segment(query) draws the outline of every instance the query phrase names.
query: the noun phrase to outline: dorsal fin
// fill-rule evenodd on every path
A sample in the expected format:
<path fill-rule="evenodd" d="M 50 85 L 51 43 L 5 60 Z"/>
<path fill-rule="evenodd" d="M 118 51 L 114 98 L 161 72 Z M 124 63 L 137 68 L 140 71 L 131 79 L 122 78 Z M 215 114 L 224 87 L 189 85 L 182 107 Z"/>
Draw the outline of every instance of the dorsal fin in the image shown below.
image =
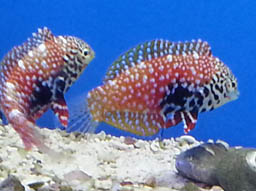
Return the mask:
<path fill-rule="evenodd" d="M 192 40 L 192 41 L 181 42 L 173 43 L 173 46 L 171 47 L 170 54 L 177 55 L 190 55 L 196 53 L 200 56 L 204 55 L 205 56 L 211 56 L 211 48 L 207 42 L 200 39 L 196 40 Z"/>
<path fill-rule="evenodd" d="M 7 67 L 12 67 L 17 64 L 17 61 L 21 59 L 28 54 L 28 52 L 33 50 L 33 49 L 37 47 L 41 44 L 48 40 L 52 40 L 54 36 L 48 28 L 44 27 L 43 29 L 39 28 L 37 33 L 33 33 L 31 38 L 27 38 L 29 39 L 21 45 L 20 46 L 16 46 L 10 51 L 8 53 L 4 58 L 1 65 L 3 65 L 7 64 L 9 66 Z"/>
<path fill-rule="evenodd" d="M 53 40 L 53 35 L 51 31 L 46 27 L 42 28 L 39 28 L 37 33 L 32 33 L 32 38 L 28 38 L 27 42 L 29 46 L 36 47 L 48 40 Z"/>
<path fill-rule="evenodd" d="M 171 42 L 167 40 L 154 40 L 140 44 L 124 53 L 115 61 L 113 63 L 108 70 L 105 76 L 104 81 L 105 82 L 112 80 L 117 76 L 125 71 L 130 68 L 141 62 L 146 61 L 163 56 L 170 54 L 173 55 L 190 55 L 196 52 L 200 57 L 200 55 L 211 56 L 211 49 L 207 42 L 199 40 L 193 40 L 189 42 Z"/>

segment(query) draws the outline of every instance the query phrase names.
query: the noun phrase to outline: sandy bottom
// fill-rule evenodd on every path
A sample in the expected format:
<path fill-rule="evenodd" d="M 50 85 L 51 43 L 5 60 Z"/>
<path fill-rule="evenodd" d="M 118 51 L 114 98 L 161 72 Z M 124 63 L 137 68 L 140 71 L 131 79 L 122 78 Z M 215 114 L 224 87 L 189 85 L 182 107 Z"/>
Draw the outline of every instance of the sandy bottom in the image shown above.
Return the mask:
<path fill-rule="evenodd" d="M 152 141 L 147 141 L 139 140 L 127 137 L 116 137 L 108 135 L 102 132 L 98 134 L 89 134 L 85 135 L 69 134 L 56 130 L 41 129 L 40 131 L 44 136 L 46 144 L 59 154 L 51 156 L 40 152 L 35 148 L 28 152 L 23 149 L 23 145 L 19 137 L 11 127 L 7 126 L 0 126 L 0 182 L 7 178 L 9 174 L 16 176 L 27 191 L 89 191 L 100 190 L 123 191 L 173 191 L 182 190 L 193 185 L 190 181 L 179 176 L 175 168 L 175 157 L 181 152 L 199 144 L 193 137 L 185 136 L 175 139 L 164 139 L 160 145 L 158 140 Z M 223 191 L 218 187 L 200 188 L 200 190 Z"/>

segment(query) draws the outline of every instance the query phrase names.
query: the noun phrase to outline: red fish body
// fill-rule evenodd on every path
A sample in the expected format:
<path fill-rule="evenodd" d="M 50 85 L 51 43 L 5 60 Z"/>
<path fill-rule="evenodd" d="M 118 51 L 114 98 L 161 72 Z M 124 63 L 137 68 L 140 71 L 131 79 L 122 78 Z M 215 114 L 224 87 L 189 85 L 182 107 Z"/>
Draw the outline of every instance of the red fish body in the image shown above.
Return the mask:
<path fill-rule="evenodd" d="M 175 125 L 183 121 L 185 133 L 194 128 L 198 117 L 198 113 L 214 109 L 238 97 L 237 82 L 230 70 L 217 58 L 212 55 L 209 45 L 201 40 L 182 43 L 175 43 L 167 41 L 156 40 L 141 44 L 122 55 L 114 62 L 107 73 L 104 81 L 104 85 L 98 87 L 89 92 L 87 100 L 87 107 L 86 111 L 89 112 L 91 121 L 105 122 L 123 130 L 142 136 L 154 135 L 162 128 L 167 128 Z M 86 124 L 83 129 L 90 128 Z"/>
<path fill-rule="evenodd" d="M 1 63 L 0 88 L 0 105 L 2 110 L 8 121 L 19 134 L 25 145 L 26 149 L 30 149 L 34 145 L 39 147 L 44 147 L 42 140 L 36 130 L 35 121 L 46 111 L 51 108 L 60 121 L 63 126 L 67 127 L 69 115 L 67 106 L 64 98 L 64 94 L 80 75 L 95 55 L 93 50 L 83 41 L 75 37 L 69 36 L 55 36 L 46 28 L 38 29 L 38 33 L 33 33 L 33 37 L 28 39 L 25 43 L 20 46 L 14 47 L 4 58 Z"/>

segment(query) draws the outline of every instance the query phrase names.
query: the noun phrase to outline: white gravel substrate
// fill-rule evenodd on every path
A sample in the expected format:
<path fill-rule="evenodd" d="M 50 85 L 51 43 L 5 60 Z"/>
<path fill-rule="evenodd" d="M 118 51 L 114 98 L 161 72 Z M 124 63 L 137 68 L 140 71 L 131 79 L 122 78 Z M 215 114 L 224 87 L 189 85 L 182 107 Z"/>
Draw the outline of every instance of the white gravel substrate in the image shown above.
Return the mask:
<path fill-rule="evenodd" d="M 158 140 L 152 141 L 146 141 L 129 138 L 109 136 L 102 132 L 98 134 L 88 134 L 83 136 L 74 134 L 67 134 L 63 132 L 55 130 L 41 129 L 40 132 L 45 136 L 45 142 L 50 148 L 59 153 L 59 157 L 54 157 L 41 153 L 35 148 L 28 152 L 25 151 L 22 143 L 19 137 L 13 129 L 9 126 L 0 126 L 0 182 L 7 178 L 8 174 L 16 176 L 25 187 L 25 191 L 89 191 L 100 190 L 123 191 L 168 191 L 185 190 L 182 188 L 190 182 L 177 175 L 175 167 L 175 158 L 180 152 L 199 144 L 193 137 L 187 136 L 180 137 L 175 140 L 173 138 L 164 140 L 160 145 Z M 207 189 L 212 191 L 223 190 L 217 187 Z"/>

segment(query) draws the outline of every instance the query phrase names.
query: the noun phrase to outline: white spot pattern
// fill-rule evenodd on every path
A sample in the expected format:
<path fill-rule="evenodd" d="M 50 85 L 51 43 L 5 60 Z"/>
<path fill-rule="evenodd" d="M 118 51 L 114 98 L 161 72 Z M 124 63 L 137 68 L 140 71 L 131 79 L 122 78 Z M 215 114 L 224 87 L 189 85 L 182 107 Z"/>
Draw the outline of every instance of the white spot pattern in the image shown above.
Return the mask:
<path fill-rule="evenodd" d="M 150 135 L 150 132 L 156 132 L 161 128 L 165 128 L 165 111 L 171 111 L 173 118 L 169 120 L 171 126 L 178 123 L 176 114 L 181 108 L 185 108 L 185 113 L 179 114 L 180 119 L 186 122 L 184 127 L 191 128 L 187 123 L 188 119 L 195 124 L 196 120 L 190 112 L 193 108 L 189 107 L 189 102 L 193 100 L 196 107 L 199 103 L 198 93 L 204 97 L 203 87 L 213 78 L 213 74 L 220 69 L 225 73 L 229 73 L 229 69 L 221 62 L 212 56 L 209 45 L 201 40 L 183 43 L 171 43 L 159 40 L 146 43 L 130 50 L 126 53 L 122 55 L 113 64 L 107 73 L 105 80 L 105 85 L 101 86 L 105 91 L 104 97 L 97 89 L 92 90 L 88 102 L 89 107 L 94 119 L 98 121 L 105 121 L 119 128 L 141 135 Z M 173 96 L 177 96 L 175 100 L 182 100 L 175 102 L 171 102 Z M 113 79 L 117 85 L 113 87 Z M 187 91 L 190 97 L 185 96 Z M 107 112 L 111 117 L 105 116 Z M 100 103 L 104 100 L 104 104 Z M 180 104 L 184 102 L 184 106 Z M 142 121 L 141 116 L 144 116 Z"/>

